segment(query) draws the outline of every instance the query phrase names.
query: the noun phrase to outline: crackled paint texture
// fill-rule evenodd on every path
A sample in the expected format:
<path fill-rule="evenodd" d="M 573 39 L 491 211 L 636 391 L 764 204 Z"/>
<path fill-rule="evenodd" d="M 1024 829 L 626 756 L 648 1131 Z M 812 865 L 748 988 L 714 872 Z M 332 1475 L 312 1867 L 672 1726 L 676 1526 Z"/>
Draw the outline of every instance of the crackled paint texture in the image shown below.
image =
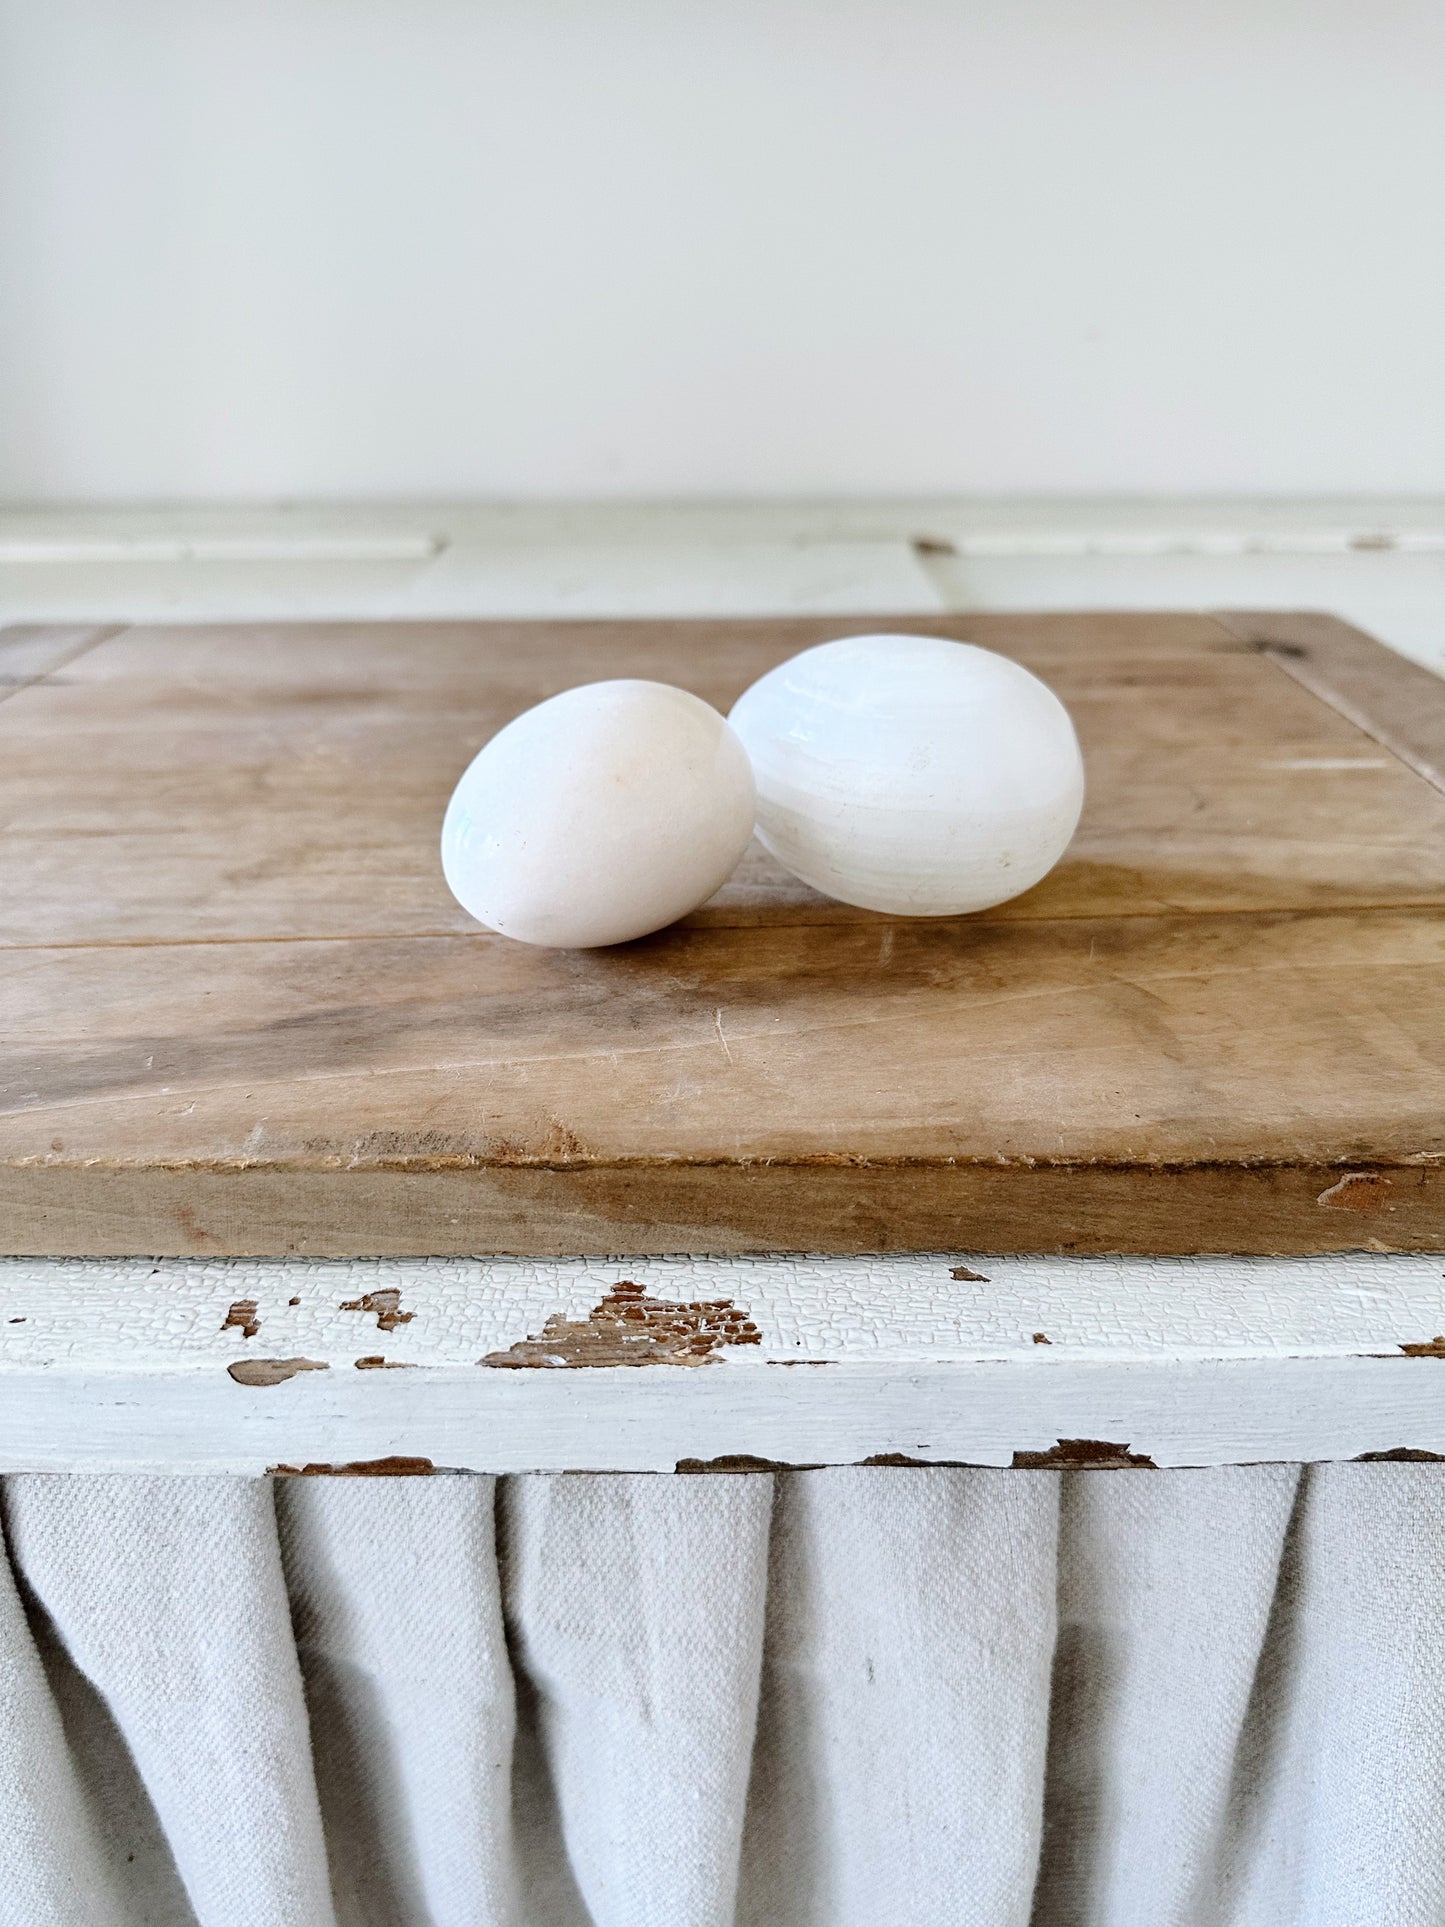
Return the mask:
<path fill-rule="evenodd" d="M 972 1259 L 954 1251 L 901 1259 L 837 1260 L 115 1262 L 14 1260 L 0 1263 L 0 1470 L 119 1470 L 388 1477 L 415 1471 L 629 1470 L 741 1473 L 787 1464 L 988 1464 L 1050 1471 L 1361 1457 L 1414 1462 L 1445 1455 L 1445 1268 L 1439 1259 L 1370 1256 L 1319 1261 Z M 618 1369 L 639 1358 L 662 1369 Z"/>
<path fill-rule="evenodd" d="M 623 1283 L 657 1305 L 731 1304 L 756 1331 L 756 1341 L 717 1348 L 717 1361 L 733 1371 L 781 1361 L 1018 1359 L 1045 1371 L 1062 1358 L 1352 1356 L 1431 1347 L 1445 1325 L 1445 1265 L 1433 1257 L 1360 1256 L 1289 1260 L 966 1259 L 959 1253 L 900 1258 L 597 1260 L 166 1261 L 0 1259 L 0 1367 L 226 1364 L 257 1352 L 346 1364 L 376 1357 L 376 1331 L 386 1331 L 385 1364 L 462 1365 L 542 1339 L 552 1321 L 585 1326 Z"/>

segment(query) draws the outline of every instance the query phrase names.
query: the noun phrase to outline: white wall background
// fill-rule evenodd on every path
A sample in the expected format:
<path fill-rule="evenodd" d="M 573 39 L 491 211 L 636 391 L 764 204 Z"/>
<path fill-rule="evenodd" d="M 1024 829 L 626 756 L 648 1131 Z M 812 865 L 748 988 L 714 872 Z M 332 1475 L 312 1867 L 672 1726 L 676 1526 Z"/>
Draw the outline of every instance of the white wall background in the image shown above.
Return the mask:
<path fill-rule="evenodd" d="M 1445 491 L 1445 8 L 1434 0 L 776 0 L 0 0 L 0 497 L 41 502 L 80 498 L 739 495 L 986 491 Z"/>

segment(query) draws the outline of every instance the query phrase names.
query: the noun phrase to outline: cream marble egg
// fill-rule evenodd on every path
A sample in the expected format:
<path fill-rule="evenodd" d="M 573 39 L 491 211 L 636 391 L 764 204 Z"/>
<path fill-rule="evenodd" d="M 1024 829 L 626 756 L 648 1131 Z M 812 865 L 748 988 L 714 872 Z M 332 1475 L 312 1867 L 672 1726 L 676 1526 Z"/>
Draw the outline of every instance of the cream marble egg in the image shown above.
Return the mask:
<path fill-rule="evenodd" d="M 747 755 L 721 714 L 685 690 L 646 680 L 618 680 L 580 686 L 543 702 L 511 721 L 480 750 L 456 786 L 444 818 L 440 849 L 446 882 L 459 902 L 477 921 L 521 942 L 557 947 L 590 947 L 624 942 L 657 930 L 700 905 L 728 878 L 752 837 L 756 793 Z"/>
<path fill-rule="evenodd" d="M 1049 688 L 1018 663 L 973 645 L 908 635 L 867 635 L 812 647 L 765 675 L 742 695 L 728 718 L 752 759 L 758 794 L 758 835 L 767 848 L 797 876 L 834 899 L 897 915 L 949 915 L 988 908 L 1030 888 L 1055 865 L 1075 831 L 1083 801 L 1083 762 L 1069 714 Z"/>

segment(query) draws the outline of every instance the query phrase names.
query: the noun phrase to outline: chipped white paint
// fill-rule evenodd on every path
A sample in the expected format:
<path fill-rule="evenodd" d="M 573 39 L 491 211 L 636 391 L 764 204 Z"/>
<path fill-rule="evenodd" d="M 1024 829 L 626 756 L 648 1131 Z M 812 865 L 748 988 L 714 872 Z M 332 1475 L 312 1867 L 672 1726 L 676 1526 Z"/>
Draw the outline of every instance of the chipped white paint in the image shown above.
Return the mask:
<path fill-rule="evenodd" d="M 850 1462 L 880 1454 L 1000 1464 L 1068 1439 L 1110 1439 L 1163 1465 L 1341 1458 L 1405 1447 L 1445 1454 L 1445 1359 L 1405 1353 L 1445 1332 L 1445 1271 L 1438 1258 L 1360 1256 L 1325 1260 L 1024 1260 L 943 1255 L 900 1258 L 571 1261 L 0 1261 L 0 1468 L 259 1472 L 276 1463 L 342 1463 L 405 1456 L 468 1469 L 669 1469 L 678 1461 L 741 1454 L 794 1463 Z M 733 1300 L 761 1330 L 761 1344 L 722 1350 L 702 1368 L 487 1369 L 479 1361 L 541 1331 L 552 1314 L 581 1320 L 624 1278 L 661 1301 Z M 237 1384 L 228 1365 L 281 1358 L 325 1365 L 269 1385 Z M 400 1319 L 352 1306 L 380 1292 L 399 1292 Z M 355 1369 L 377 1359 L 412 1370 Z"/>

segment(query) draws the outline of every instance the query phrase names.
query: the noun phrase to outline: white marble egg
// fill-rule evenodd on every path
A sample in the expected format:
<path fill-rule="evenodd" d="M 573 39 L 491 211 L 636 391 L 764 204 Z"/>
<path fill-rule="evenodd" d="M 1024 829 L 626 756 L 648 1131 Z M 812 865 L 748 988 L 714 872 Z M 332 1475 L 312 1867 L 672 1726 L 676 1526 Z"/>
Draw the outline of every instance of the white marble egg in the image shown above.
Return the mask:
<path fill-rule="evenodd" d="M 678 688 L 645 680 L 617 680 L 580 686 L 543 702 L 514 719 L 482 748 L 459 780 L 444 817 L 440 849 L 446 881 L 461 905 L 482 924 L 526 943 L 567 948 L 615 944 L 653 932 L 699 906 L 727 880 L 751 838 L 755 809 L 754 783 L 747 756 L 723 717 L 702 700 Z"/>
<path fill-rule="evenodd" d="M 973 645 L 908 635 L 870 635 L 829 642 L 805 651 L 762 677 L 739 700 L 728 718 L 750 755 L 757 783 L 759 840 L 794 874 L 834 899 L 896 915 L 949 915 L 984 909 L 1017 895 L 1039 881 L 1063 855 L 1080 817 L 1084 786 L 1081 754 L 1069 714 L 1049 688 L 1018 663 Z"/>

